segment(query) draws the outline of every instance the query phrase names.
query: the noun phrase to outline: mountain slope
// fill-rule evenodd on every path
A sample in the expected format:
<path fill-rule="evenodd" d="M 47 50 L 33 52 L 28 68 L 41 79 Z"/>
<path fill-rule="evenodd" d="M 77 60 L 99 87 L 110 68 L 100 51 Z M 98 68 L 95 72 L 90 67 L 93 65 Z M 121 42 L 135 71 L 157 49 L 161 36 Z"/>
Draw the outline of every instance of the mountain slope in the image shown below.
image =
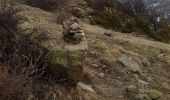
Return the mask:
<path fill-rule="evenodd" d="M 129 95 L 126 90 L 131 86 L 138 88 L 140 92 L 145 93 L 145 91 L 153 90 L 157 90 L 161 92 L 161 100 L 170 100 L 170 73 L 169 75 L 170 67 L 170 45 L 148 39 L 145 37 L 138 37 L 131 34 L 125 34 L 113 31 L 111 32 L 112 36 L 106 36 L 105 34 L 108 30 L 95 25 L 91 25 L 79 19 L 79 24 L 85 31 L 86 36 L 89 47 L 87 51 L 86 60 L 83 64 L 84 68 L 84 76 L 81 81 L 86 84 L 91 88 L 94 89 L 95 93 L 83 89 L 79 86 L 71 87 L 73 86 L 60 86 L 63 84 L 57 84 L 54 82 L 48 86 L 45 85 L 48 91 L 40 90 L 40 96 L 44 95 L 47 97 L 42 99 L 47 100 L 45 99 L 49 98 L 53 100 L 130 100 Z M 51 43 L 55 47 L 64 47 L 65 44 L 67 44 L 62 37 L 62 33 L 63 29 L 61 24 L 56 23 L 56 15 L 53 13 L 44 11 L 40 9 L 24 5 L 18 6 L 22 11 L 17 14 L 27 19 L 23 21 L 30 23 L 33 26 L 39 29 L 40 28 L 39 32 L 45 31 L 50 38 L 50 40 L 45 40 Z M 36 99 L 39 97 L 31 91 L 31 93 L 28 93 L 28 99 Z M 137 95 L 133 95 L 134 97 Z"/>

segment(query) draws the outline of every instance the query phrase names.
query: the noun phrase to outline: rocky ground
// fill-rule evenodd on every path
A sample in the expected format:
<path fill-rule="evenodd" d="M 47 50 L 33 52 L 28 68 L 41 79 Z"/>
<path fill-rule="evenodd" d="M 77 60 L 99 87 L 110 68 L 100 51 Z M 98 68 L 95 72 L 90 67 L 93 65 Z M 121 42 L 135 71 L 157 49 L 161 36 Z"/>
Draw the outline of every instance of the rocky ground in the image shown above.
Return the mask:
<path fill-rule="evenodd" d="M 144 91 L 157 90 L 162 92 L 163 97 L 159 100 L 168 100 L 170 95 L 168 91 L 169 91 L 169 63 L 170 65 L 169 58 L 170 53 L 169 50 L 169 44 L 166 44 L 158 42 L 148 40 L 144 38 L 140 38 L 129 35 L 131 34 L 126 35 L 121 33 L 113 32 L 111 38 L 102 34 L 107 31 L 103 29 L 96 26 L 92 26 L 88 25 L 87 28 L 85 24 L 87 32 L 89 43 L 89 54 L 88 59 L 86 59 L 88 64 L 86 68 L 90 72 L 92 76 L 94 81 L 93 85 L 97 92 L 98 93 L 104 95 L 103 100 L 116 100 L 126 100 L 127 95 L 125 90 L 132 87 L 139 88 L 139 95 L 142 90 L 142 95 Z M 141 100 L 151 100 L 149 99 L 138 99 Z"/>
<path fill-rule="evenodd" d="M 170 45 L 163 43 L 150 40 L 144 37 L 137 37 L 130 34 L 125 34 L 108 30 L 100 27 L 88 24 L 86 21 L 80 21 L 80 25 L 85 31 L 86 36 L 87 40 L 86 39 L 87 44 L 81 44 L 82 48 L 88 44 L 87 54 L 84 62 L 83 63 L 83 77 L 81 81 L 74 87 L 67 89 L 66 87 L 56 84 L 53 85 L 46 94 L 46 98 L 49 100 L 170 100 Z M 30 28 L 34 27 L 42 29 L 46 32 L 49 37 L 51 37 L 48 42 L 55 48 L 63 48 L 67 45 L 71 45 L 64 42 L 62 38 L 62 25 L 57 23 L 56 22 L 56 14 L 44 11 L 38 8 L 31 7 L 26 5 L 17 6 L 22 10 L 17 14 L 21 16 L 26 20 L 20 24 L 19 28 Z M 36 98 L 36 95 L 30 95 L 29 100 Z M 76 47 L 73 44 L 73 48 L 80 48 Z"/>

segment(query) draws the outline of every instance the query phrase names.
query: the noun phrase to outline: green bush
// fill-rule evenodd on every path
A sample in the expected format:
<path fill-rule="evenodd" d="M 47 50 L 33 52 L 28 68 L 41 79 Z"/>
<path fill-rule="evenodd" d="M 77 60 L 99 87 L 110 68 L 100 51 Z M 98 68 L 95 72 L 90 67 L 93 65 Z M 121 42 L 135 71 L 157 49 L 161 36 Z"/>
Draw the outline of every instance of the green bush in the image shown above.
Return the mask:
<path fill-rule="evenodd" d="M 106 28 L 111 28 L 115 30 L 120 31 L 124 33 L 130 33 L 136 31 L 134 32 L 139 32 L 143 34 L 151 35 L 153 32 L 152 28 L 149 22 L 147 21 L 142 17 L 138 15 L 132 16 L 131 17 L 122 12 L 117 10 L 113 8 L 111 8 L 105 7 L 104 11 L 103 11 L 98 15 L 94 16 L 92 20 L 91 21 L 92 24 L 95 24 L 103 26 Z"/>
<path fill-rule="evenodd" d="M 121 32 L 126 33 L 130 33 L 135 31 L 137 29 L 134 27 L 135 23 L 132 19 L 131 21 L 127 21 L 125 25 L 122 27 Z"/>
<path fill-rule="evenodd" d="M 167 21 L 164 19 L 163 18 L 159 24 L 158 32 L 157 30 L 153 35 L 154 38 L 160 41 L 167 42 L 165 43 L 170 43 L 170 27 L 168 21 Z"/>
<path fill-rule="evenodd" d="M 92 20 L 91 21 L 92 24 L 97 24 L 105 27 L 106 28 L 111 28 L 117 30 L 121 30 L 121 29 L 123 26 L 123 19 L 118 11 L 112 8 L 105 8 L 104 10 L 100 15 L 94 16 Z"/>
<path fill-rule="evenodd" d="M 143 32 L 144 34 L 151 35 L 153 31 L 152 32 L 152 28 L 149 22 L 142 17 L 137 15 L 134 17 L 135 25 L 135 26 L 138 30 L 139 28 L 139 31 Z"/>

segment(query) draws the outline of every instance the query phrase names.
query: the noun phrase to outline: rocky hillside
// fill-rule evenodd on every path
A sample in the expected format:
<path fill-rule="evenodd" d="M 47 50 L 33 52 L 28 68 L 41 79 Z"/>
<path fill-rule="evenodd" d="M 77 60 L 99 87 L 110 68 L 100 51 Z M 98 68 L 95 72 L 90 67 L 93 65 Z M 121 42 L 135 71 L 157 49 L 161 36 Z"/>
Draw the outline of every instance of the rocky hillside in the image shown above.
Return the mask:
<path fill-rule="evenodd" d="M 78 44 L 67 43 L 63 38 L 63 25 L 57 21 L 62 20 L 60 15 L 60 19 L 57 19 L 58 14 L 62 12 L 44 10 L 37 7 L 33 7 L 27 4 L 21 4 L 19 3 L 13 7 L 21 10 L 15 14 L 22 18 L 17 25 L 17 30 L 21 31 L 22 34 L 28 36 L 33 33 L 29 39 L 32 42 L 46 50 L 52 52 L 53 56 L 45 60 L 51 60 L 49 66 L 46 66 L 45 74 L 38 78 L 34 77 L 37 73 L 32 77 L 23 75 L 17 76 L 17 73 L 11 74 L 10 67 L 3 67 L 1 64 L 0 71 L 0 76 L 3 80 L 0 81 L 0 91 L 0 97 L 3 100 L 170 100 L 170 45 L 168 44 L 152 40 L 146 36 L 137 36 L 131 33 L 126 34 L 103 28 L 97 25 L 91 25 L 87 19 L 82 17 L 78 19 L 78 25 L 84 30 L 86 37 Z M 74 2 L 69 3 L 67 6 L 85 4 L 80 0 L 73 0 Z M 28 70 L 30 69 L 27 68 L 21 72 L 23 73 Z M 40 55 L 35 61 L 39 61 Z M 64 15 L 63 18 L 67 18 Z M 25 60 L 28 57 L 24 57 Z M 87 13 L 82 13 L 89 15 Z M 45 61 L 41 59 L 40 61 Z"/>

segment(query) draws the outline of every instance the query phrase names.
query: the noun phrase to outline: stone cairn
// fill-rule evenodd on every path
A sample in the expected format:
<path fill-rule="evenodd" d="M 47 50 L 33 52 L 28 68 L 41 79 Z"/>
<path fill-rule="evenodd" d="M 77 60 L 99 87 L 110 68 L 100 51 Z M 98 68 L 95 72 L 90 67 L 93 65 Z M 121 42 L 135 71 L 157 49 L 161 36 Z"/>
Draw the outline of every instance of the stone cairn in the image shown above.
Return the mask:
<path fill-rule="evenodd" d="M 63 29 L 64 27 L 63 33 L 64 37 L 63 35 L 65 41 L 69 43 L 72 43 L 77 44 L 81 42 L 85 36 L 84 30 L 82 29 L 78 23 L 78 18 L 74 17 L 70 18 L 70 19 L 63 22 Z"/>

